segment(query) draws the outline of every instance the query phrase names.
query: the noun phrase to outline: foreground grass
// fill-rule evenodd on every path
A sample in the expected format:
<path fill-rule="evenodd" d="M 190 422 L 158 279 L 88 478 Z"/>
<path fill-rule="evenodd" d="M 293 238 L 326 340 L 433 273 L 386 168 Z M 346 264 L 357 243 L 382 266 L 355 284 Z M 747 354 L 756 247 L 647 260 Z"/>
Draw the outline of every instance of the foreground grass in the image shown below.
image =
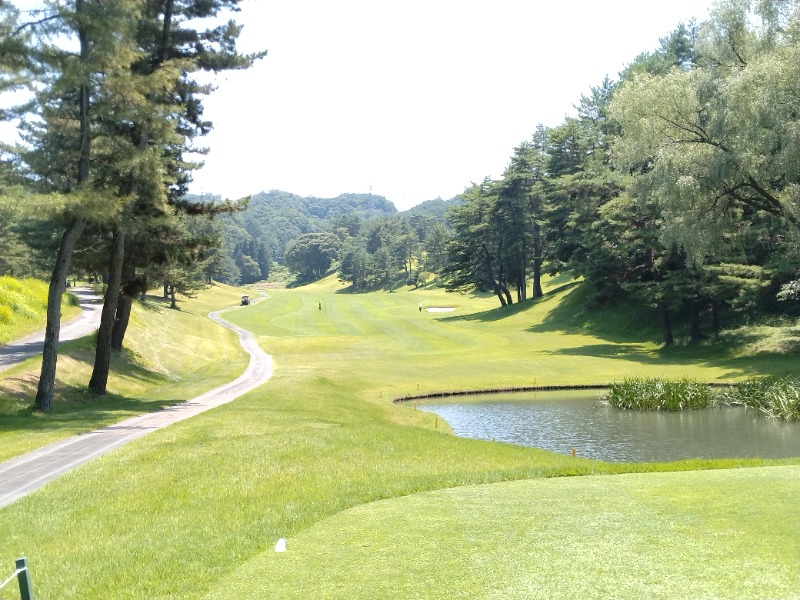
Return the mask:
<path fill-rule="evenodd" d="M 158 298 L 150 298 L 147 303 L 135 305 L 123 355 L 113 357 L 107 396 L 100 398 L 91 395 L 86 388 L 91 372 L 94 356 L 94 344 L 90 337 L 63 344 L 59 352 L 56 390 L 52 412 L 47 416 L 35 410 L 33 405 L 40 362 L 39 356 L 0 374 L 0 460 L 4 460 L 66 437 L 90 431 L 125 418 L 181 402 L 234 379 L 245 369 L 248 359 L 240 347 L 234 333 L 217 325 L 205 317 L 211 306 L 231 305 L 238 301 L 238 291 L 217 285 L 199 299 L 184 301 L 181 310 L 170 310 Z"/>
<path fill-rule="evenodd" d="M 46 317 L 48 286 L 46 282 L 34 279 L 25 279 L 21 280 L 6 276 L 0 276 L 0 344 L 5 344 L 36 332 L 44 330 Z M 67 292 L 62 303 L 62 314 L 64 319 L 70 319 L 80 314 L 80 309 Z"/>
<path fill-rule="evenodd" d="M 434 416 L 389 403 L 393 396 L 424 390 L 507 385 L 590 383 L 638 373 L 656 375 L 681 373 L 708 380 L 781 372 L 794 362 L 772 353 L 746 359 L 731 352 L 715 357 L 707 350 L 662 354 L 654 342 L 635 338 L 620 343 L 552 317 L 566 293 L 505 312 L 494 311 L 494 300 L 446 296 L 439 292 L 344 295 L 332 281 L 299 290 L 269 290 L 270 299 L 228 317 L 260 335 L 261 345 L 275 357 L 276 375 L 263 387 L 230 404 L 152 434 L 80 468 L 0 511 L 0 557 L 28 555 L 40 598 L 196 598 L 208 593 L 224 595 L 233 577 L 255 582 L 278 537 L 292 537 L 340 511 L 374 501 L 459 486 L 555 476 L 792 464 L 799 461 L 724 460 L 640 465 L 613 465 L 526 448 L 459 439 L 433 427 Z M 666 521 L 682 511 L 667 487 L 658 506 Z M 461 305 L 454 314 L 419 313 L 417 303 Z M 440 553 L 466 553 L 467 548 L 440 546 Z M 500 570 L 511 568 L 511 555 L 493 567 Z M 772 507 L 758 505 L 770 521 Z M 268 587 L 253 597 L 271 597 Z M 555 537 L 554 548 L 571 539 Z"/>
<path fill-rule="evenodd" d="M 580 598 L 584 599 L 633 598 L 796 598 L 800 568 L 800 466 L 755 469 L 544 479 L 444 490 L 368 504 L 340 513 L 288 539 L 287 553 L 265 552 L 227 577 L 208 598 L 469 598 Z"/>

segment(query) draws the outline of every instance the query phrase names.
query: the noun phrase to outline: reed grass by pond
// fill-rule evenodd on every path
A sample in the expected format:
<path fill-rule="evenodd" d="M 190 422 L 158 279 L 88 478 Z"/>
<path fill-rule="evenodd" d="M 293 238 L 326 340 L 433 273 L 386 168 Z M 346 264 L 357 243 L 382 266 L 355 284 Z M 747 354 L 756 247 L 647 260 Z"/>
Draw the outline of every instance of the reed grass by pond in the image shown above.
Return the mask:
<path fill-rule="evenodd" d="M 719 395 L 721 401 L 728 404 L 749 406 L 758 410 L 770 417 L 783 419 L 789 421 L 800 421 L 800 378 L 785 377 L 781 378 L 753 379 L 743 382 L 723 391 Z"/>
<path fill-rule="evenodd" d="M 707 384 L 693 379 L 667 380 L 659 378 L 631 378 L 609 385 L 608 391 L 601 400 L 604 404 L 617 408 L 639 410 L 657 410 L 675 411 L 707 408 L 722 405 L 738 405 L 754 408 L 770 417 L 791 421 L 800 420 L 800 378 L 790 377 L 781 378 L 753 378 L 728 387 L 715 389 Z"/>

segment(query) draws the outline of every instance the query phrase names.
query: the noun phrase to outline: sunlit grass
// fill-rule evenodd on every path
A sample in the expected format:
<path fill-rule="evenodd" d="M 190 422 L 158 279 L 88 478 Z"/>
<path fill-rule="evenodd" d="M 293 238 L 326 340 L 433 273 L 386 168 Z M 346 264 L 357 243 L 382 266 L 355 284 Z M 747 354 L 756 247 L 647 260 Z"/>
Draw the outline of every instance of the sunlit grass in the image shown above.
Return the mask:
<path fill-rule="evenodd" d="M 208 599 L 277 597 L 284 598 L 581 598 L 725 598 L 750 599 L 795 597 L 800 569 L 800 467 L 776 467 L 757 469 L 544 479 L 454 488 L 363 505 L 338 514 L 288 538 L 286 553 L 264 552 L 229 575 Z"/>
<path fill-rule="evenodd" d="M 43 281 L 30 278 L 21 280 L 7 276 L 0 276 L 0 344 L 5 344 L 35 332 L 44 330 L 47 306 L 48 284 Z M 72 296 L 66 293 L 62 305 L 62 318 L 67 319 L 73 318 L 80 313 L 80 309 Z"/>
<path fill-rule="evenodd" d="M 493 297 L 454 296 L 434 289 L 351 295 L 330 279 L 319 285 L 290 290 L 267 290 L 268 300 L 227 314 L 226 318 L 256 333 L 263 348 L 274 356 L 275 375 L 267 384 L 236 401 L 154 433 L 82 467 L 0 511 L 0 556 L 28 556 L 41 597 L 139 598 L 224 596 L 236 579 L 263 586 L 248 588 L 245 597 L 274 597 L 264 566 L 278 537 L 293 539 L 345 510 L 374 501 L 463 486 L 557 476 L 710 469 L 798 463 L 794 460 L 695 460 L 669 464 L 610 464 L 511 445 L 455 438 L 431 414 L 390 403 L 393 397 L 421 391 L 527 385 L 607 382 L 630 376 L 692 376 L 704 381 L 737 379 L 787 370 L 785 357 L 771 354 L 744 361 L 732 354 L 689 349 L 664 354 L 656 340 L 640 335 L 613 339 L 587 321 L 578 328 L 561 306 L 571 289 L 503 311 Z M 149 349 L 163 342 L 158 331 L 146 334 L 146 342 L 136 348 L 138 376 L 166 382 L 161 390 L 180 385 L 174 361 Z M 406 522 L 407 546 L 420 542 L 453 564 L 472 565 L 472 548 L 459 537 L 422 540 Z M 681 515 L 680 493 L 667 484 L 652 495 L 650 507 L 665 522 Z M 496 581 L 514 581 L 517 555 L 497 553 L 479 563 L 496 572 Z M 493 519 L 468 519 L 490 509 L 491 490 L 472 512 L 449 521 L 456 526 L 490 527 Z M 572 532 L 558 538 L 554 529 L 553 546 L 579 553 L 581 537 Z M 318 597 L 310 574 L 284 572 L 280 585 L 306 576 L 308 587 L 293 597 Z M 568 496 L 540 503 L 560 519 L 568 519 Z M 517 493 L 500 491 L 510 506 L 531 504 L 529 490 L 518 488 Z M 459 305 L 455 313 L 420 313 L 417 303 Z M 576 497 L 601 499 L 613 489 L 600 482 Z M 650 559 L 646 547 L 619 548 L 626 556 Z M 558 570 L 564 565 L 549 557 L 539 568 Z M 449 519 L 456 513 L 440 505 L 430 510 Z M 365 569 L 381 569 L 380 554 L 375 553 Z M 381 597 L 381 587 L 368 587 L 362 597 Z M 445 595 L 458 582 L 434 582 Z M 164 323 L 146 318 L 136 329 Z M 710 538 L 707 542 L 714 553 L 725 549 Z M 593 565 L 601 570 L 602 557 L 592 553 Z M 178 327 L 167 334 L 180 337 L 187 331 Z M 169 351 L 188 345 L 169 341 Z M 669 547 L 654 556 L 666 560 Z M 238 291 L 225 298 L 238 302 Z"/>
<path fill-rule="evenodd" d="M 172 310 L 153 299 L 141 305 L 135 304 L 122 355 L 113 355 L 107 396 L 98 398 L 90 394 L 86 388 L 94 360 L 94 343 L 91 336 L 62 345 L 59 352 L 56 389 L 52 412 L 46 416 L 34 410 L 33 400 L 35 396 L 40 358 L 34 358 L 0 375 L 0 461 L 60 439 L 95 429 L 137 414 L 148 412 L 189 399 L 234 379 L 246 368 L 248 358 L 239 345 L 235 334 L 202 316 L 215 302 L 217 308 L 230 304 L 238 295 L 233 288 L 216 286 L 196 299 L 180 303 L 186 310 Z"/>

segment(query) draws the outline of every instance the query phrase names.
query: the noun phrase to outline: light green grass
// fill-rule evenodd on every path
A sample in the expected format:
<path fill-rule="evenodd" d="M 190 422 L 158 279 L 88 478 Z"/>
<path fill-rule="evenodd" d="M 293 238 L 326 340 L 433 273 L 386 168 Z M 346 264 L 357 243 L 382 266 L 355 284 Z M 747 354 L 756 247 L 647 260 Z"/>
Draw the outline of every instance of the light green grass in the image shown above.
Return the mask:
<path fill-rule="evenodd" d="M 347 510 L 289 538 L 286 553 L 265 552 L 226 577 L 207 598 L 495 598 L 499 599 L 722 598 L 797 598 L 800 567 L 800 466 L 701 472 L 645 474 L 547 479 L 455 488 L 373 503 Z"/>
<path fill-rule="evenodd" d="M 206 318 L 209 306 L 221 307 L 238 301 L 237 290 L 223 286 L 216 286 L 202 295 L 201 299 L 184 301 L 185 310 L 172 310 L 154 297 L 143 304 L 135 304 L 122 356 L 113 356 L 107 396 L 99 398 L 90 394 L 87 389 L 94 358 L 94 343 L 89 337 L 62 345 L 59 352 L 55 398 L 52 412 L 47 416 L 32 409 L 41 361 L 39 356 L 0 374 L 0 460 L 4 460 L 66 437 L 90 431 L 125 418 L 182 402 L 234 379 L 243 372 L 249 359 L 239 345 L 235 334 Z"/>
<path fill-rule="evenodd" d="M 653 341 L 639 338 L 613 339 L 584 324 L 577 326 L 561 310 L 565 293 L 506 311 L 495 310 L 495 299 L 447 295 L 437 290 L 347 295 L 330 279 L 318 286 L 289 290 L 267 290 L 270 298 L 256 305 L 228 313 L 225 317 L 255 332 L 265 350 L 274 355 L 275 376 L 264 386 L 234 402 L 152 434 L 80 468 L 0 511 L 0 557 L 28 556 L 41 598 L 198 598 L 207 593 L 223 594 L 230 577 L 250 582 L 261 578 L 259 556 L 269 556 L 277 538 L 295 536 L 344 510 L 375 501 L 459 486 L 567 475 L 794 464 L 799 461 L 724 460 L 640 465 L 613 465 L 521 447 L 454 438 L 445 428 L 434 430 L 434 415 L 391 404 L 392 397 L 418 391 L 540 383 L 591 383 L 636 374 L 684 374 L 708 381 L 785 371 L 790 362 L 781 354 L 764 354 L 745 360 L 732 350 L 719 357 L 707 349 L 662 353 Z M 658 507 L 667 519 L 681 511 L 668 487 Z M 419 313 L 417 303 L 460 305 L 456 313 Z M 439 546 L 442 557 L 468 551 L 462 546 Z M 513 567 L 514 555 L 494 566 L 501 571 Z"/>
<path fill-rule="evenodd" d="M 21 280 L 7 276 L 0 276 L 0 344 L 4 344 L 24 337 L 35 332 L 44 330 L 47 306 L 48 284 L 43 281 L 29 278 Z M 61 306 L 63 320 L 68 320 L 80 314 L 80 307 L 71 299 L 68 289 Z"/>

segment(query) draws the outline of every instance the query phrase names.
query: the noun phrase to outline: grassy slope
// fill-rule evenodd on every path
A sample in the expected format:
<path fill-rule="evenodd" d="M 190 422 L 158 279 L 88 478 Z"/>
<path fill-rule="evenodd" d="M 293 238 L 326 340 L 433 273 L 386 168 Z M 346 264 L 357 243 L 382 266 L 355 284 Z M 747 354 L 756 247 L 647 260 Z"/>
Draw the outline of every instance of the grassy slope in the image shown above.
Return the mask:
<path fill-rule="evenodd" d="M 124 356 L 113 356 L 107 397 L 97 399 L 86 390 L 94 357 L 93 342 L 88 338 L 64 344 L 59 352 L 56 391 L 52 413 L 46 416 L 33 410 L 32 403 L 41 358 L 32 358 L 0 375 L 0 460 L 4 460 L 60 439 L 95 429 L 122 419 L 183 401 L 234 379 L 245 369 L 248 359 L 239 346 L 235 334 L 204 317 L 213 308 L 238 303 L 238 290 L 223 286 L 217 286 L 198 299 L 182 302 L 182 310 L 169 310 L 163 301 L 154 297 L 144 304 L 137 304 L 132 316 L 129 333 L 126 337 Z"/>
<path fill-rule="evenodd" d="M 789 463 L 797 461 L 690 461 L 674 465 L 609 465 L 525 448 L 459 439 L 433 429 L 433 415 L 389 404 L 392 396 L 420 390 L 540 383 L 584 383 L 632 374 L 691 375 L 710 380 L 761 372 L 781 372 L 793 363 L 781 355 L 761 355 L 747 361 L 733 353 L 716 360 L 707 349 L 661 353 L 649 340 L 631 339 L 621 345 L 606 337 L 587 334 L 587 329 L 552 320 L 562 296 L 506 311 L 496 311 L 493 299 L 454 297 L 435 291 L 351 296 L 339 293 L 335 282 L 296 290 L 270 290 L 270 300 L 228 316 L 261 335 L 262 347 L 275 355 L 276 374 L 267 385 L 235 402 L 153 434 L 78 469 L 0 512 L 0 556 L 29 556 L 41 598 L 84 597 L 133 598 L 198 597 L 211 590 L 220 595 L 233 580 L 260 581 L 269 591 L 269 581 L 260 578 L 261 558 L 268 558 L 277 537 L 290 537 L 343 510 L 373 501 L 455 486 L 559 475 Z M 454 314 L 419 313 L 418 304 L 461 304 Z M 251 597 L 265 597 L 261 590 L 252 590 Z M 662 507 L 668 519 L 670 502 Z"/>
<path fill-rule="evenodd" d="M 44 330 L 47 304 L 48 283 L 34 279 L 26 279 L 20 280 L 6 276 L 0 276 L 0 344 L 5 344 L 11 341 L 25 337 L 29 334 Z M 64 319 L 70 319 L 80 314 L 80 310 L 76 303 L 70 301 L 69 294 L 66 294 L 62 303 L 62 314 Z"/>

